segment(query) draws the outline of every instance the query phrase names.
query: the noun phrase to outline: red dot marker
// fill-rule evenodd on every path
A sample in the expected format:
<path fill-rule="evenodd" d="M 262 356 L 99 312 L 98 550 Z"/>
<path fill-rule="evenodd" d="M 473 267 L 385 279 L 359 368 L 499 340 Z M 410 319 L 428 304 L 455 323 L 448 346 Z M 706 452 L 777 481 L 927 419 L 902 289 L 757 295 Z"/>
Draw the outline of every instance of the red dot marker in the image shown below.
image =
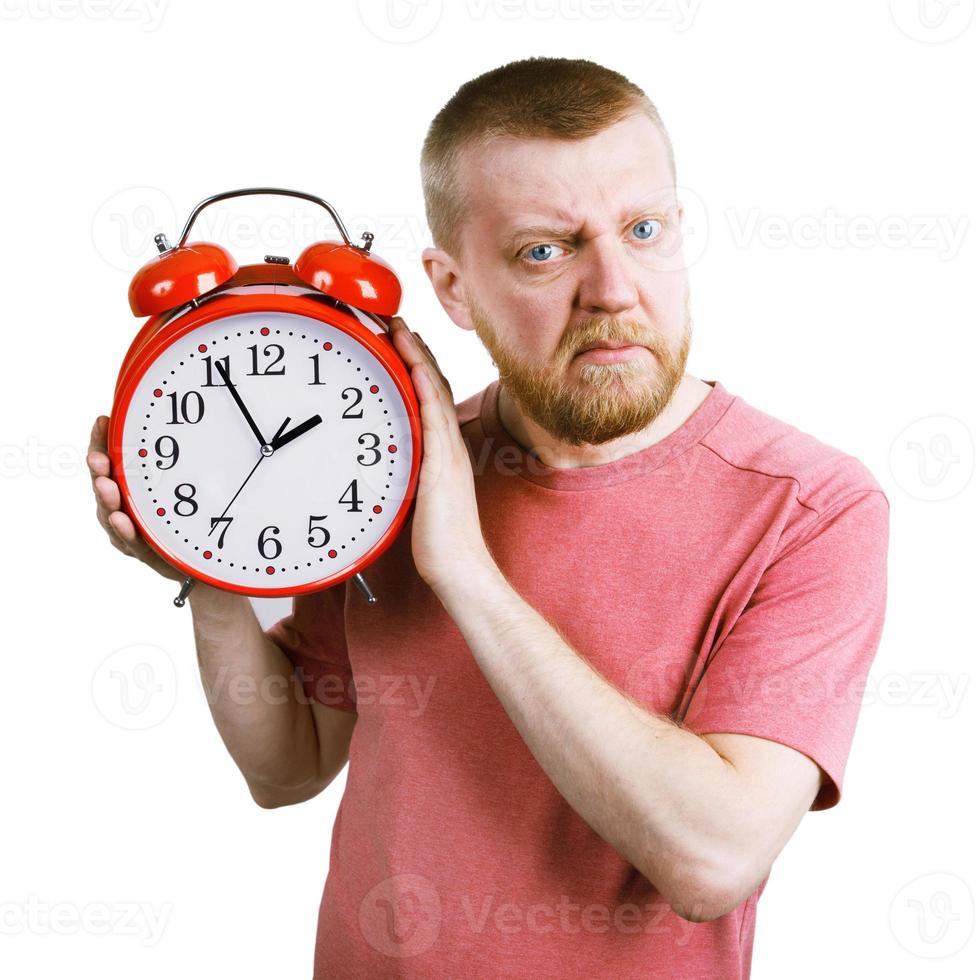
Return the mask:
<path fill-rule="evenodd" d="M 260 333 L 264 336 L 268 336 L 271 330 L 267 327 L 263 327 L 262 329 L 261 327 Z"/>
<path fill-rule="evenodd" d="M 160 516 L 164 516 L 166 512 L 165 508 L 163 507 L 158 507 L 156 511 L 157 515 Z"/>
<path fill-rule="evenodd" d="M 337 551 L 331 548 L 328 552 L 328 556 L 331 558 L 336 558 L 337 556 Z"/>
<path fill-rule="evenodd" d="M 155 388 L 153 392 L 154 397 L 159 398 L 163 396 L 163 394 L 162 389 L 158 388 Z"/>
<path fill-rule="evenodd" d="M 378 514 L 382 512 L 382 507 L 379 505 L 374 505 L 373 510 L 374 514 Z"/>
<path fill-rule="evenodd" d="M 274 574 L 275 570 L 274 566 L 269 565 L 271 566 L 267 566 L 266 570 L 267 574 L 271 575 Z"/>
<path fill-rule="evenodd" d="M 207 345 L 203 343 L 202 343 L 198 345 L 198 350 L 203 353 L 207 351 Z"/>
<path fill-rule="evenodd" d="M 387 447 L 389 453 L 396 453 L 397 451 L 397 446 L 392 444 Z"/>
<path fill-rule="evenodd" d="M 379 389 L 379 385 L 371 385 L 370 390 L 371 393 L 378 393 Z"/>
<path fill-rule="evenodd" d="M 203 557 L 206 559 L 211 559 L 212 557 L 212 552 L 209 550 L 207 550 L 203 552 Z"/>

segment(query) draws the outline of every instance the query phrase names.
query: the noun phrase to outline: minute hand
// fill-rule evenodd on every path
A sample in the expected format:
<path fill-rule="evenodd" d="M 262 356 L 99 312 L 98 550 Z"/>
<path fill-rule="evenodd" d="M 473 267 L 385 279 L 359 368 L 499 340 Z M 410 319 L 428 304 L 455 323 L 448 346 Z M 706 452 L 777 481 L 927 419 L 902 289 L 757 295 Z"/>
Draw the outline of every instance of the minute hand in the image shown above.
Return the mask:
<path fill-rule="evenodd" d="M 271 444 L 273 450 L 277 450 L 294 439 L 308 431 L 323 421 L 321 416 L 317 414 L 296 426 L 284 434 L 277 434 L 274 438 Z"/>
<path fill-rule="evenodd" d="M 222 361 L 215 359 L 214 364 L 216 369 L 231 393 L 233 398 L 259 442 L 259 446 L 266 446 L 266 441 L 251 415 L 245 405 L 235 386 L 231 381 Z"/>

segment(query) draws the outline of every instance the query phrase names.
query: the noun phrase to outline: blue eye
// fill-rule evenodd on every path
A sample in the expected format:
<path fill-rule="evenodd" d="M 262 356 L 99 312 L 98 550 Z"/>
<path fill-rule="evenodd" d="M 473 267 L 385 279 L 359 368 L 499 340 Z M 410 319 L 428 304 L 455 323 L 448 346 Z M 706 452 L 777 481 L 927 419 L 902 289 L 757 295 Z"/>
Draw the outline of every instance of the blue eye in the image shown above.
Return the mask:
<path fill-rule="evenodd" d="M 661 230 L 662 226 L 658 220 L 652 219 L 646 219 L 633 226 L 633 229 L 636 233 L 636 237 L 645 240 L 655 236 Z"/>
<path fill-rule="evenodd" d="M 543 261 L 553 257 L 551 254 L 542 254 L 546 250 L 555 249 L 554 245 L 545 243 L 536 245 L 531 248 L 528 254 L 531 256 L 533 261 Z"/>

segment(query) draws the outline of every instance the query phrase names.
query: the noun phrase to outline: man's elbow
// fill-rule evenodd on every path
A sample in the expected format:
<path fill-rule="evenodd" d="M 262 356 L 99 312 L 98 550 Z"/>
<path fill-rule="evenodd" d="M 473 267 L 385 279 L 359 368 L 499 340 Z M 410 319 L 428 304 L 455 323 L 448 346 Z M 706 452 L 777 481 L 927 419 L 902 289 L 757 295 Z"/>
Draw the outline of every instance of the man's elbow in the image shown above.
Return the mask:
<path fill-rule="evenodd" d="M 323 783 L 311 781 L 298 787 L 275 787 L 253 783 L 248 783 L 248 788 L 254 802 L 262 809 L 273 809 L 297 804 L 311 799 L 320 793 L 324 787 Z"/>
<path fill-rule="evenodd" d="M 758 885 L 734 866 L 710 871 L 702 869 L 692 870 L 677 875 L 673 881 L 658 890 L 676 914 L 687 921 L 697 923 L 715 920 L 724 916 L 740 906 L 755 890 Z"/>

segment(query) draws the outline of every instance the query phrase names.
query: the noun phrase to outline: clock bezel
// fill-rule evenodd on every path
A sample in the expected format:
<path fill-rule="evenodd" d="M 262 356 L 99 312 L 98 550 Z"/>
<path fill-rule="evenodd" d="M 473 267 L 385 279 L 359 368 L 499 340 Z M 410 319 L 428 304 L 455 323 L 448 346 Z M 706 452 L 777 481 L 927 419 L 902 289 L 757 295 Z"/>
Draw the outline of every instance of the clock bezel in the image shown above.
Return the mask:
<path fill-rule="evenodd" d="M 249 292 L 218 295 L 171 318 L 159 317 L 158 331 L 144 341 L 123 364 L 117 385 L 107 438 L 113 478 L 118 483 L 123 508 L 149 546 L 167 562 L 195 580 L 229 592 L 260 598 L 283 597 L 317 592 L 339 584 L 369 566 L 389 548 L 403 527 L 414 502 L 421 462 L 422 445 L 420 408 L 408 370 L 386 334 L 374 334 L 356 318 L 313 294 Z M 343 331 L 373 354 L 392 378 L 406 408 L 412 439 L 412 461 L 405 495 L 387 530 L 372 547 L 359 558 L 329 575 L 299 586 L 255 587 L 228 581 L 189 564 L 170 550 L 141 518 L 130 488 L 123 457 L 122 439 L 127 414 L 137 387 L 151 365 L 162 352 L 196 329 L 215 321 L 242 313 L 294 313 L 313 318 Z M 141 336 L 154 331 L 152 320 L 144 326 Z"/>

